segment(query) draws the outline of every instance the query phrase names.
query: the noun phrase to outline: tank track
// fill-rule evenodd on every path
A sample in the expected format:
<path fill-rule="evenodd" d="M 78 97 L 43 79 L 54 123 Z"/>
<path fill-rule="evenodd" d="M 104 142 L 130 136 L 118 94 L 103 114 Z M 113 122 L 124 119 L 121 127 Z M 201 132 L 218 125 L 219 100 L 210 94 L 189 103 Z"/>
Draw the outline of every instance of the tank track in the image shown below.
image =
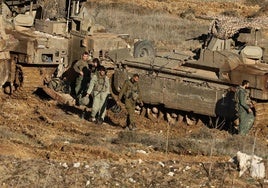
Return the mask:
<path fill-rule="evenodd" d="M 253 129 L 255 133 L 255 135 L 265 137 L 268 139 L 267 135 L 268 135 L 268 103 L 256 103 L 254 104 L 255 112 L 255 119 Z"/>
<path fill-rule="evenodd" d="M 17 65 L 16 68 L 15 84 L 16 90 L 12 93 L 12 97 L 26 99 L 31 96 L 34 91 L 36 91 L 37 88 L 42 87 L 50 80 L 52 76 L 56 69 L 56 67 L 54 66 L 40 66 L 32 65 L 34 66 L 24 65 Z"/>
<path fill-rule="evenodd" d="M 262 127 L 264 126 L 268 127 L 268 103 L 257 103 L 255 104 L 254 104 L 256 116 L 255 117 L 255 125 Z"/>

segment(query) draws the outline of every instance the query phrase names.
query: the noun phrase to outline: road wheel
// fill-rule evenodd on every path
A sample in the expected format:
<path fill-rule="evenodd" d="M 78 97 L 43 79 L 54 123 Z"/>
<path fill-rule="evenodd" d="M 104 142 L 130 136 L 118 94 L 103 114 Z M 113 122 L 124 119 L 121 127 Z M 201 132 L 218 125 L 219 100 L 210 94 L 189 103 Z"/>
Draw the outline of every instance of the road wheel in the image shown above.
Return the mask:
<path fill-rule="evenodd" d="M 134 44 L 134 52 L 133 56 L 136 58 L 141 57 L 151 57 L 155 56 L 155 51 L 153 45 L 150 41 L 146 40 L 142 40 L 144 41 L 139 41 Z"/>

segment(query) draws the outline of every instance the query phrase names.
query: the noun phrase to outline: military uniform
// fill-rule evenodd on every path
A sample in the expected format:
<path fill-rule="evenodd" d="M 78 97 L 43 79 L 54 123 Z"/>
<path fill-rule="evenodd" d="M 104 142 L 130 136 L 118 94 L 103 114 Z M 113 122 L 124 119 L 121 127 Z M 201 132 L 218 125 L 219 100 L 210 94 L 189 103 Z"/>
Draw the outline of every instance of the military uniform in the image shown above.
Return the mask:
<path fill-rule="evenodd" d="M 78 95 L 84 90 L 86 89 L 88 82 L 89 84 L 90 78 L 90 73 L 88 65 L 88 61 L 83 60 L 81 59 L 76 62 L 73 68 L 74 68 L 75 72 L 77 72 L 79 74 L 77 78 L 76 77 L 75 90 L 75 94 Z M 82 71 L 84 75 L 83 76 L 79 73 Z"/>
<path fill-rule="evenodd" d="M 127 115 L 127 126 L 131 129 L 136 127 L 135 124 L 135 116 L 134 118 L 136 102 L 142 102 L 141 94 L 139 84 L 138 82 L 134 82 L 130 79 L 125 81 L 121 90 L 119 94 L 119 100 L 121 100 L 124 95 L 125 101 L 125 106 L 128 114 Z"/>
<path fill-rule="evenodd" d="M 99 72 L 95 72 L 97 73 L 93 75 L 89 85 L 89 87 L 87 91 L 87 94 L 91 94 L 92 93 L 93 98 L 93 102 L 91 114 L 91 118 L 94 121 L 95 118 L 98 113 L 99 118 L 98 119 L 98 120 L 103 121 L 105 117 L 106 113 L 106 106 L 108 94 L 110 93 L 110 83 L 109 79 L 106 75 L 102 76 L 101 76 Z"/>
<path fill-rule="evenodd" d="M 248 133 L 252 126 L 255 118 L 253 112 L 249 112 L 249 110 L 251 107 L 251 101 L 249 97 L 249 92 L 245 89 L 241 87 L 239 87 L 237 91 L 237 102 L 238 102 L 237 106 L 239 121 L 239 134 L 244 135 L 245 135 Z"/>

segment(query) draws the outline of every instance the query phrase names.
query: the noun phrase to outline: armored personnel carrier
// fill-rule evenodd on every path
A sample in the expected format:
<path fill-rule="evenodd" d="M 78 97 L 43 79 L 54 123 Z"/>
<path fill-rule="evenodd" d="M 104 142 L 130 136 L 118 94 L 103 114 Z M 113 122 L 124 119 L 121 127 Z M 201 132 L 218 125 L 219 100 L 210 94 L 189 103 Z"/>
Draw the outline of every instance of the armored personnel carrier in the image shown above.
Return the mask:
<path fill-rule="evenodd" d="M 10 61 L 9 66 L 1 68 L 11 74 L 1 74 L 1 85 L 8 94 L 14 91 L 23 90 L 19 95 L 29 95 L 38 88 L 48 84 L 52 78 L 59 77 L 67 70 L 72 68 L 73 63 L 81 58 L 81 54 L 86 51 L 92 54 L 92 58 L 98 58 L 105 62 L 111 62 L 107 55 L 116 59 L 120 57 L 123 58 L 127 55 L 133 56 L 131 50 L 131 46 L 128 42 L 126 34 L 120 34 L 106 33 L 103 27 L 95 24 L 89 9 L 87 2 L 80 3 L 80 1 L 70 1 L 69 5 L 65 7 L 60 7 L 63 11 L 65 15 L 52 15 L 46 12 L 49 6 L 54 6 L 51 1 L 37 1 L 27 0 L 19 1 L 7 0 L 1 3 L 5 13 L 3 17 L 8 26 L 4 28 L 8 34 L 14 36 L 18 43 L 10 52 Z M 152 46 L 148 46 L 147 42 L 139 41 L 135 46 L 135 56 L 143 56 L 154 52 Z M 58 1 L 62 6 L 66 6 L 66 1 Z M 69 75 L 68 79 L 72 80 L 73 75 Z"/>
<path fill-rule="evenodd" d="M 252 24 L 253 20 L 237 21 L 237 25 L 231 28 L 231 24 L 222 24 L 232 18 L 226 18 L 222 20 L 216 19 L 202 43 L 202 47 L 196 50 L 193 55 L 183 54 L 175 51 L 164 53 L 158 53 L 155 57 L 151 58 L 147 57 L 143 58 L 132 58 L 126 59 L 117 64 L 114 75 L 113 81 L 114 91 L 119 92 L 124 81 L 129 78 L 133 73 L 140 73 L 140 84 L 142 92 L 142 97 L 145 103 L 157 106 L 158 105 L 162 106 L 168 109 L 173 109 L 216 117 L 220 117 L 228 121 L 232 121 L 236 118 L 235 113 L 234 90 L 244 80 L 250 80 L 250 93 L 255 102 L 256 118 L 255 124 L 266 124 L 268 108 L 268 83 L 268 29 L 259 27 L 254 24 Z M 230 25 L 229 29 L 219 27 L 223 25 Z"/>
<path fill-rule="evenodd" d="M 105 61 L 113 62 L 114 75 L 112 84 L 115 91 L 119 92 L 124 81 L 134 73 L 139 73 L 144 102 L 153 105 L 160 105 L 167 108 L 211 116 L 218 116 L 228 120 L 234 120 L 235 114 L 233 95 L 233 89 L 245 79 L 251 82 L 250 94 L 255 101 L 256 117 L 256 124 L 265 124 L 267 113 L 267 81 L 268 65 L 267 45 L 268 37 L 267 26 L 238 21 L 239 27 L 220 29 L 229 24 L 222 24 L 217 19 L 210 29 L 206 39 L 202 43 L 202 47 L 192 55 L 184 54 L 176 51 L 156 54 L 152 45 L 149 41 L 137 41 L 131 50 L 127 34 L 115 34 L 103 32 L 104 28 L 96 24 L 90 14 L 88 2 L 70 1 L 70 6 L 64 8 L 69 11 L 65 16 L 58 18 L 42 17 L 37 15 L 50 15 L 43 14 L 35 0 L 15 1 L 7 0 L 4 5 L 9 15 L 3 18 L 7 22 L 11 20 L 14 25 L 6 29 L 7 33 L 13 36 L 18 42 L 15 48 L 10 50 L 11 57 L 10 66 L 2 66 L 1 82 L 1 86 L 9 85 L 23 88 L 27 91 L 32 91 L 47 84 L 52 77 L 59 77 L 71 67 L 84 51 L 90 52 L 93 56 Z M 57 94 L 45 87 L 45 91 L 55 99 L 59 99 Z"/>
<path fill-rule="evenodd" d="M 15 79 L 14 71 L 10 71 L 15 69 L 14 64 L 11 62 L 10 51 L 14 49 L 18 42 L 12 35 L 6 33 L 5 29 L 6 27 L 4 21 L 5 23 L 5 21 L 2 14 L 2 9 L 0 9 L 0 86 L 1 86 L 14 79 Z"/>

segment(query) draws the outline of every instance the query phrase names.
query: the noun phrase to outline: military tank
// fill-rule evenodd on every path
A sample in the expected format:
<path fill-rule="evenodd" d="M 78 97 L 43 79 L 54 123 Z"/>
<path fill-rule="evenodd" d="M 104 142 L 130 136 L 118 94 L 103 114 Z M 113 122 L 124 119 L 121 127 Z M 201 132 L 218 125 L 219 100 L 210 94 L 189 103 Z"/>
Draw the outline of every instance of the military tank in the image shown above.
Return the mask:
<path fill-rule="evenodd" d="M 252 98 L 255 102 L 256 119 L 255 124 L 259 125 L 262 124 L 266 126 L 268 108 L 268 64 L 268 28 L 257 27 L 253 20 L 233 20 L 229 18 L 223 19 L 215 19 L 206 37 L 198 37 L 203 47 L 196 49 L 194 54 L 178 52 L 174 50 L 171 52 L 157 53 L 155 57 L 129 58 L 117 63 L 113 79 L 113 87 L 115 92 L 119 92 L 125 80 L 135 73 L 139 73 L 140 77 L 140 85 L 144 102 L 153 106 L 161 106 L 167 109 L 181 110 L 187 112 L 215 117 L 219 117 L 227 121 L 232 121 L 236 119 L 235 112 L 234 90 L 244 80 L 250 80 L 250 93 Z M 231 24 L 225 24 L 228 20 L 238 24 L 232 27 Z M 221 28 L 221 26 L 226 26 L 229 25 L 229 28 Z"/>
<path fill-rule="evenodd" d="M 2 3 L 2 7 L 5 13 L 3 17 L 8 26 L 4 28 L 8 34 L 13 36 L 18 43 L 10 52 L 10 61 L 6 66 L 2 65 L 2 72 L 9 72 L 9 75 L 5 74 L 1 74 L 1 85 L 4 89 L 6 93 L 27 97 L 38 88 L 42 87 L 47 93 L 55 98 L 56 93 L 43 86 L 49 85 L 53 78 L 61 78 L 63 74 L 71 70 L 74 63 L 81 58 L 81 54 L 86 51 L 92 55 L 92 58 L 98 58 L 113 70 L 114 65 L 107 56 L 107 54 L 115 59 L 124 58 L 133 56 L 133 47 L 128 43 L 128 34 L 121 34 L 107 33 L 104 27 L 96 24 L 89 10 L 89 2 L 69 1 L 69 6 L 62 0 L 54 4 L 50 0 L 44 1 L 35 1 L 29 0 L 17 1 L 7 0 Z M 155 52 L 152 46 L 148 46 L 148 42 L 138 41 L 135 45 L 134 56 L 144 56 Z M 71 83 L 75 76 L 74 72 L 70 71 L 65 78 Z M 57 9 L 62 10 L 60 15 L 53 12 Z M 59 4 L 62 7 L 52 7 Z"/>
<path fill-rule="evenodd" d="M 2 16 L 4 25 L 3 28 L 8 35 L 13 36 L 14 41 L 16 41 L 16 45 L 11 49 L 9 49 L 10 59 L 8 66 L 3 69 L 9 73 L 7 78 L 3 80 L 3 74 L 0 75 L 2 80 L 1 85 L 6 93 L 12 94 L 16 91 L 17 96 L 25 97 L 32 93 L 37 87 L 42 86 L 51 79 L 51 77 L 59 75 L 63 69 L 63 68 L 68 66 L 68 49 L 65 49 L 69 42 L 66 37 L 58 35 L 54 35 L 48 32 L 43 32 L 40 28 L 45 26 L 51 30 L 52 26 L 48 24 L 40 26 L 38 20 L 35 20 L 38 8 L 36 1 L 31 1 L 27 0 L 23 1 L 15 1 L 7 0 L 2 2 L 1 3 L 1 11 L 3 8 L 3 14 Z M 61 34 L 64 30 L 62 23 L 58 23 L 52 28 Z M 37 29 L 33 28 L 36 23 Z M 18 92 L 22 90 L 24 92 Z"/>
<path fill-rule="evenodd" d="M 10 54 L 10 50 L 14 49 L 18 42 L 12 35 L 6 33 L 5 28 L 4 20 L 2 14 L 2 9 L 0 9 L 0 86 L 4 85 L 5 84 L 15 78 L 15 76 L 11 70 L 14 70 L 14 65 L 11 60 Z"/>

